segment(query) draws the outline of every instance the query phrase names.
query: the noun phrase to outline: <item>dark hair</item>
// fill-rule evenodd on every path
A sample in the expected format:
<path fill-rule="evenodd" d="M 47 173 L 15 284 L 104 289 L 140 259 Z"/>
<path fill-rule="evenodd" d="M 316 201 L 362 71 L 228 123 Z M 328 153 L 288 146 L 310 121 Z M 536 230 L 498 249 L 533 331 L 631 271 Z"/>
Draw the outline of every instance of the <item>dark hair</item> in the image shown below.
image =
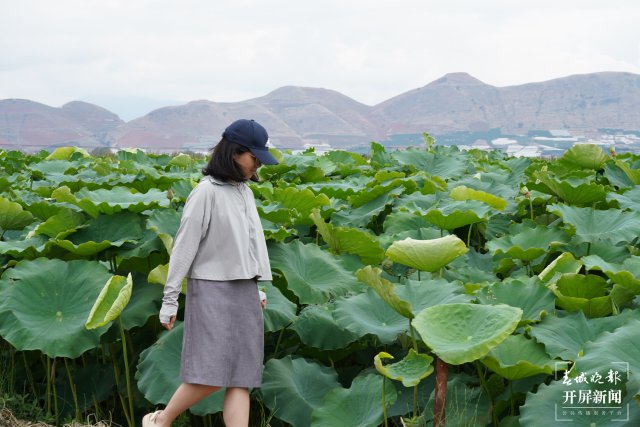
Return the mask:
<path fill-rule="evenodd" d="M 217 145 L 213 146 L 211 157 L 208 163 L 202 170 L 203 175 L 208 175 L 223 181 L 232 181 L 241 182 L 246 181 L 240 168 L 234 160 L 234 156 L 247 152 L 249 149 L 241 145 L 234 143 L 222 138 Z M 254 174 L 249 180 L 259 182 L 258 176 Z"/>

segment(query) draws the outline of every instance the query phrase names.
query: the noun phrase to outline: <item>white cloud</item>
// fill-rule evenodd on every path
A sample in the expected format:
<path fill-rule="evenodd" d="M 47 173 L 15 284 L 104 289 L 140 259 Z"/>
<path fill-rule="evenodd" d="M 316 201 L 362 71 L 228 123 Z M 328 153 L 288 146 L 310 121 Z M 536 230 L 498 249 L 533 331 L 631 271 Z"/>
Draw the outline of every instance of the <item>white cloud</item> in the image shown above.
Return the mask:
<path fill-rule="evenodd" d="M 595 0 L 541 0 L 533 2 L 453 0 L 449 1 L 328 0 L 319 2 L 245 0 L 185 1 L 152 0 L 91 2 L 76 0 L 43 1 L 25 0 L 4 7 L 0 16 L 0 98 L 21 97 L 56 105 L 78 98 L 121 97 L 156 99 L 235 101 L 263 95 L 285 84 L 332 88 L 369 105 L 426 84 L 448 72 L 465 71 L 490 84 L 500 86 L 545 80 L 572 74 L 609 70 L 640 73 L 640 36 L 637 31 L 640 3 L 634 0 L 610 2 Z"/>

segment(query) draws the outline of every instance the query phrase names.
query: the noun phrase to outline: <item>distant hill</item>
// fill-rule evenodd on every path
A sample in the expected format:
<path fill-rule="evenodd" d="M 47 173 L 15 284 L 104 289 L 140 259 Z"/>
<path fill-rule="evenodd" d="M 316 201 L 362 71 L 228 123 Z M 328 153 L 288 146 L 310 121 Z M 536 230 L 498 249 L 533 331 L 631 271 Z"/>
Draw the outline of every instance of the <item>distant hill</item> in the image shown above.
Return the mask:
<path fill-rule="evenodd" d="M 19 148 L 30 151 L 62 145 L 78 145 L 86 148 L 105 147 L 136 147 L 163 151 L 208 149 L 218 141 L 225 126 L 236 118 L 252 118 L 260 122 L 268 129 L 272 142 L 278 147 L 301 148 L 308 144 L 315 145 L 328 144 L 338 148 L 366 145 L 373 140 L 383 141 L 404 134 L 417 134 L 426 131 L 436 135 L 457 132 L 479 132 L 499 128 L 503 133 L 520 134 L 538 130 L 563 129 L 588 131 L 606 128 L 640 131 L 640 75 L 618 72 L 605 72 L 565 77 L 543 82 L 505 87 L 490 86 L 464 72 L 448 74 L 420 88 L 406 92 L 374 106 L 367 106 L 333 90 L 288 86 L 280 88 L 262 97 L 234 103 L 220 103 L 203 100 L 155 110 L 144 116 L 126 123 L 116 115 L 100 107 L 82 102 L 71 102 L 58 109 L 30 101 L 12 99 L 0 101 L 0 145 L 9 148 Z"/>

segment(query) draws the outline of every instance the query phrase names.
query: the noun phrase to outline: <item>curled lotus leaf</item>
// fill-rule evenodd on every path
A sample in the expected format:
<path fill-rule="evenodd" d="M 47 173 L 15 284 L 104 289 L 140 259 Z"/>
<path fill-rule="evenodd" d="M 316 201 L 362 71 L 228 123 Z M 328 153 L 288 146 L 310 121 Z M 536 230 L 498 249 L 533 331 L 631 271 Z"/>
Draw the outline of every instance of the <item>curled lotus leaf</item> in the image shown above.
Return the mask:
<path fill-rule="evenodd" d="M 110 189 L 98 189 L 94 191 L 83 188 L 74 194 L 72 194 L 70 189 L 63 185 L 52 192 L 51 197 L 55 199 L 59 202 L 66 202 L 78 206 L 91 216 L 95 218 L 100 214 L 113 214 L 122 210 L 138 213 L 151 208 L 158 207 L 168 207 L 169 201 L 165 192 L 154 188 L 150 189 L 145 193 L 140 193 L 130 188 L 117 186 Z"/>
<path fill-rule="evenodd" d="M 562 274 L 569 273 L 578 273 L 582 267 L 582 262 L 575 259 L 571 253 L 565 252 L 552 261 L 538 276 L 544 283 L 555 283 Z"/>
<path fill-rule="evenodd" d="M 115 275 L 108 280 L 101 291 L 93 306 L 85 323 L 86 329 L 94 329 L 105 325 L 119 317 L 122 312 L 127 305 L 131 297 L 133 285 L 131 274 L 130 272 L 127 277 Z"/>
<path fill-rule="evenodd" d="M 615 200 L 619 205 L 622 209 L 633 211 L 640 211 L 640 185 L 639 185 L 629 190 L 628 190 L 621 194 L 613 192 L 607 193 L 607 200 L 610 201 Z"/>
<path fill-rule="evenodd" d="M 434 371 L 434 367 L 432 363 L 434 359 L 429 355 L 417 353 L 414 349 L 410 349 L 407 355 L 401 361 L 391 364 L 384 365 L 382 362 L 383 359 L 395 359 L 390 353 L 382 352 L 378 353 L 374 358 L 374 365 L 377 371 L 382 375 L 390 379 L 401 381 L 405 387 L 412 387 L 420 383 L 420 381 L 430 375 Z"/>
<path fill-rule="evenodd" d="M 409 149 L 394 151 L 392 157 L 395 161 L 403 165 L 413 166 L 417 171 L 426 171 L 431 174 L 446 179 L 450 179 L 462 176 L 467 170 L 465 155 L 461 153 L 441 152 L 428 152 L 422 149 Z"/>
<path fill-rule="evenodd" d="M 51 246 L 49 239 L 44 236 L 40 236 L 38 235 L 24 240 L 10 241 L 0 241 L 0 254 L 6 255 L 22 259 L 33 259 L 45 255 L 49 250 Z"/>
<path fill-rule="evenodd" d="M 610 158 L 602 149 L 602 148 L 594 144 L 575 144 L 560 157 L 559 161 L 581 169 L 587 169 L 598 170 L 602 169 L 604 165 Z"/>
<path fill-rule="evenodd" d="M 19 261 L 14 268 L 5 271 L 0 282 L 0 301 L 5 301 L 0 307 L 0 335 L 19 350 L 39 350 L 51 357 L 78 357 L 84 352 L 99 345 L 100 336 L 106 332 L 106 327 L 88 331 L 84 326 L 93 304 L 105 284 L 111 277 L 107 269 L 98 262 L 82 260 L 66 261 L 55 259 L 38 258 L 32 261 Z"/>
<path fill-rule="evenodd" d="M 492 209 L 489 205 L 475 200 L 469 200 L 465 201 L 442 201 L 436 207 L 432 208 L 426 212 L 425 217 L 428 221 L 437 227 L 446 230 L 450 230 L 472 224 L 483 222 L 488 220 Z"/>
<path fill-rule="evenodd" d="M 28 211 L 24 211 L 21 205 L 0 196 L 0 234 L 4 230 L 19 230 L 30 224 L 34 221 L 33 215 Z"/>
<path fill-rule="evenodd" d="M 502 237 L 488 241 L 486 246 L 494 255 L 504 253 L 510 257 L 520 259 L 526 261 L 531 261 L 545 254 L 551 249 L 568 242 L 568 237 L 563 230 L 539 225 L 535 225 L 530 222 L 526 222 L 510 228 L 510 233 Z"/>
<path fill-rule="evenodd" d="M 332 369 L 302 358 L 294 358 L 288 356 L 282 359 L 270 359 L 265 365 L 261 391 L 264 403 L 277 418 L 290 424 L 294 427 L 306 427 L 311 425 L 312 412 L 323 405 L 323 398 L 329 391 L 339 387 L 337 373 Z"/>
<path fill-rule="evenodd" d="M 581 259 L 587 270 L 599 270 L 605 273 L 612 282 L 621 286 L 635 294 L 640 294 L 640 256 L 632 256 L 626 259 L 620 264 L 616 264 L 604 261 L 602 258 L 596 255 L 589 255 Z"/>
<path fill-rule="evenodd" d="M 392 189 L 388 192 L 357 208 L 349 210 L 343 208 L 341 211 L 333 213 L 331 217 L 331 223 L 337 226 L 362 227 L 366 227 L 369 223 L 387 208 L 387 206 L 393 205 L 397 199 L 405 190 L 404 186 L 399 186 Z"/>
<path fill-rule="evenodd" d="M 459 365 L 482 358 L 514 331 L 522 315 L 522 309 L 505 305 L 446 304 L 426 308 L 413 319 L 412 324 L 419 333 L 423 340 L 441 359 L 450 364 Z"/>
<path fill-rule="evenodd" d="M 554 311 L 555 305 L 555 298 L 552 292 L 545 286 L 541 282 L 534 280 L 523 281 L 516 279 L 514 280 L 494 283 L 481 289 L 476 295 L 479 301 L 483 304 L 504 304 L 523 309 L 522 321 L 527 323 L 540 321 L 543 316 Z"/>
<path fill-rule="evenodd" d="M 601 240 L 607 240 L 614 243 L 625 242 L 629 242 L 636 236 L 640 234 L 640 213 L 636 212 L 629 212 L 616 209 L 600 210 L 595 210 L 591 208 L 582 208 L 558 204 L 547 205 L 547 210 L 552 213 L 561 217 L 564 223 L 569 225 L 575 229 L 575 237 L 580 242 L 593 242 Z"/>
<path fill-rule="evenodd" d="M 157 266 L 149 272 L 147 279 L 149 283 L 165 285 L 167 278 L 168 274 L 169 264 L 162 264 Z M 184 278 L 181 283 L 181 293 L 186 294 L 187 280 L 188 279 Z"/>
<path fill-rule="evenodd" d="M 409 179 L 395 179 L 389 182 L 364 188 L 363 190 L 353 195 L 349 196 L 348 201 L 353 208 L 357 208 L 364 205 L 369 202 L 387 194 L 391 191 L 399 187 L 404 187 L 406 192 L 411 193 L 416 190 L 416 183 Z"/>
<path fill-rule="evenodd" d="M 618 168 L 622 170 L 629 180 L 635 185 L 640 185 L 640 170 L 631 168 L 627 163 L 619 160 L 616 160 L 615 164 Z"/>
<path fill-rule="evenodd" d="M 85 221 L 84 215 L 67 208 L 62 208 L 62 209 L 42 223 L 41 223 L 30 233 L 33 235 L 44 235 L 53 238 L 63 238 L 79 229 Z"/>
<path fill-rule="evenodd" d="M 499 375 L 512 381 L 528 377 L 539 374 L 551 374 L 556 371 L 561 370 L 566 370 L 568 366 L 568 362 L 553 359 L 546 353 L 544 345 L 538 343 L 521 335 L 511 335 L 504 340 L 501 344 L 491 350 L 481 361 L 486 366 Z"/>
<path fill-rule="evenodd" d="M 80 153 L 81 157 L 89 157 L 89 153 L 85 149 L 77 147 L 58 147 L 45 158 L 45 160 L 70 160 L 71 156 L 76 153 Z"/>
<path fill-rule="evenodd" d="M 184 323 L 177 321 L 170 331 L 162 333 L 160 337 L 156 342 L 141 353 L 135 375 L 137 386 L 140 391 L 148 401 L 154 404 L 167 404 L 175 391 L 180 385 L 180 363 L 184 330 Z M 207 397 L 189 409 L 194 415 L 205 415 L 215 413 L 222 410 L 225 390 L 221 389 Z"/>
<path fill-rule="evenodd" d="M 288 187 L 284 189 L 278 188 L 274 189 L 273 201 L 277 202 L 288 209 L 297 211 L 297 215 L 295 220 L 296 224 L 305 225 L 312 225 L 313 223 L 309 217 L 313 209 L 331 205 L 330 199 L 324 194 L 315 195 L 310 189 L 304 189 L 300 190 L 295 187 Z"/>
<path fill-rule="evenodd" d="M 556 284 L 550 287 L 556 296 L 556 304 L 560 307 L 570 312 L 581 310 L 589 317 L 601 317 L 610 314 L 612 310 L 611 297 L 606 294 L 608 286 L 607 282 L 601 277 L 596 275 L 585 275 L 568 273 L 562 275 L 558 280 Z"/>
<path fill-rule="evenodd" d="M 409 238 L 393 243 L 387 250 L 385 255 L 393 261 L 423 271 L 433 272 L 437 271 L 459 256 L 464 254 L 469 251 L 464 242 L 454 235 L 449 235 L 441 238 L 428 240 L 416 240 Z"/>
<path fill-rule="evenodd" d="M 382 270 L 371 266 L 366 266 L 366 267 L 357 271 L 356 276 L 360 281 L 372 287 L 378 295 L 381 298 L 393 309 L 401 315 L 407 318 L 411 319 L 415 316 L 412 311 L 412 307 L 410 302 L 403 300 L 395 293 L 394 284 L 387 280 L 381 277 Z"/>
<path fill-rule="evenodd" d="M 495 209 L 500 210 L 504 210 L 507 205 L 507 201 L 502 198 L 487 192 L 476 190 L 463 185 L 455 187 L 451 190 L 450 195 L 452 199 L 460 201 L 471 200 L 476 200 L 485 203 Z"/>
<path fill-rule="evenodd" d="M 383 420 L 383 409 L 380 402 L 381 396 L 382 384 L 385 378 L 375 373 L 365 373 L 357 376 L 352 382 L 351 387 L 347 389 L 340 387 L 332 389 L 324 396 L 322 404 L 313 411 L 310 427 L 318 427 L 352 426 L 369 427 L 377 427 Z M 384 399 L 386 405 L 389 406 L 395 402 L 397 395 L 395 387 L 386 387 Z"/>
<path fill-rule="evenodd" d="M 345 329 L 337 323 L 332 313 L 335 306 L 333 303 L 322 305 L 308 305 L 301 311 L 298 317 L 295 321 L 289 328 L 297 333 L 303 343 L 308 346 L 325 350 L 335 350 L 345 348 L 351 343 L 357 340 L 357 335 Z"/>
<path fill-rule="evenodd" d="M 601 202 L 605 200 L 607 193 L 606 188 L 602 185 L 582 180 L 575 182 L 567 178 L 561 179 L 552 175 L 546 171 L 540 171 L 535 173 L 535 177 L 547 187 L 551 190 L 551 192 L 567 203 L 574 205 L 590 205 L 597 202 Z"/>

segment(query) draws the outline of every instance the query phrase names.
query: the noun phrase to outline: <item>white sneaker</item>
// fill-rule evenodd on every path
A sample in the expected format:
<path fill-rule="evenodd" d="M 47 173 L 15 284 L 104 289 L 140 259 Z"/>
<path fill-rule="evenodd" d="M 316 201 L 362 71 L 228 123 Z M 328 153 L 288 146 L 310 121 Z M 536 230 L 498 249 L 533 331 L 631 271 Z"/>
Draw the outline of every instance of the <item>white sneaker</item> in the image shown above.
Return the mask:
<path fill-rule="evenodd" d="M 159 410 L 153 413 L 149 413 L 143 417 L 142 422 L 142 427 L 155 427 L 159 425 L 155 422 L 157 418 L 157 416 L 163 411 Z"/>

